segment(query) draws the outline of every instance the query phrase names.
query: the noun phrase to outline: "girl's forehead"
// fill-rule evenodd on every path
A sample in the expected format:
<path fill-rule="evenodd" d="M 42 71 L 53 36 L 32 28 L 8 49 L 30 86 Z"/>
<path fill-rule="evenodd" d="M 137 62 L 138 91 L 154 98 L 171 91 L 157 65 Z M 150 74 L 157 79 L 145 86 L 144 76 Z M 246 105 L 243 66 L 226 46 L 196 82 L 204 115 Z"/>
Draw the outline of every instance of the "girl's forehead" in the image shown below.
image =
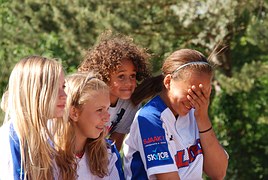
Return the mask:
<path fill-rule="evenodd" d="M 199 86 L 199 84 L 203 84 L 204 88 L 207 89 L 210 87 L 212 80 L 212 75 L 207 73 L 193 73 L 191 74 L 190 74 L 188 78 L 183 81 L 186 84 L 187 88 L 191 88 L 191 86 L 196 85 L 194 86 Z"/>
<path fill-rule="evenodd" d="M 118 67 L 115 72 L 111 72 L 113 73 L 117 73 L 129 71 L 136 71 L 136 67 L 135 67 L 133 62 L 131 60 L 127 59 L 123 59 L 121 62 L 121 63 Z"/>

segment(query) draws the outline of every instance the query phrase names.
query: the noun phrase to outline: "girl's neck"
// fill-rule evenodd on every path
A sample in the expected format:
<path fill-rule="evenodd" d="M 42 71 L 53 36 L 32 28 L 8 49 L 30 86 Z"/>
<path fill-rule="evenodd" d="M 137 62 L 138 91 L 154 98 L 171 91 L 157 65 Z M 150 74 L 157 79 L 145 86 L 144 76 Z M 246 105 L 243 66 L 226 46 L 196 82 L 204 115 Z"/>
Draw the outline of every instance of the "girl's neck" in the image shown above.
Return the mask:
<path fill-rule="evenodd" d="M 78 153 L 77 151 L 75 154 L 76 157 L 81 159 L 83 156 L 85 152 L 85 150 L 82 151 Z"/>
<path fill-rule="evenodd" d="M 162 90 L 159 94 L 159 95 L 162 100 L 166 105 L 167 106 L 170 108 L 170 102 L 168 96 L 164 90 Z"/>
<path fill-rule="evenodd" d="M 172 107 L 170 100 L 170 98 L 168 96 L 167 92 L 164 90 L 162 90 L 159 95 L 160 97 L 166 105 L 172 112 L 176 119 L 177 119 L 178 115 L 174 110 Z"/>
<path fill-rule="evenodd" d="M 110 107 L 115 107 L 119 98 L 114 96 L 110 95 Z"/>
<path fill-rule="evenodd" d="M 85 147 L 87 139 L 85 137 L 85 139 L 76 135 L 75 151 L 75 155 L 78 157 L 80 156 L 82 157 L 85 151 Z"/>

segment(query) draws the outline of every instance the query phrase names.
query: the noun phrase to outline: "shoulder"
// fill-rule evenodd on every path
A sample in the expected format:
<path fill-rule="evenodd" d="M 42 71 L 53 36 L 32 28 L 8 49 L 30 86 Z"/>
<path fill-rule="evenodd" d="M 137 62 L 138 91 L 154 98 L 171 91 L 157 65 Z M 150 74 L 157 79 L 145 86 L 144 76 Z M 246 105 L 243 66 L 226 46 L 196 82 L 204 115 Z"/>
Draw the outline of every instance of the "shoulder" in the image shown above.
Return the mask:
<path fill-rule="evenodd" d="M 107 145 L 108 143 L 108 149 L 107 147 L 108 152 L 109 164 L 108 163 L 109 177 L 111 179 L 124 179 L 124 173 L 122 168 L 122 164 L 120 155 L 116 147 L 114 142 L 108 139 L 106 139 Z"/>
<path fill-rule="evenodd" d="M 118 153 L 118 151 L 116 147 L 115 142 L 109 139 L 105 139 L 107 144 L 107 148 L 108 152 L 113 153 Z"/>
<path fill-rule="evenodd" d="M 164 103 L 159 96 L 156 96 L 143 106 L 138 112 L 138 116 L 137 116 L 139 123 L 146 123 L 153 124 L 157 124 L 161 123 L 162 125 L 162 119 L 161 121 L 162 114 L 167 108 L 167 107 Z"/>
<path fill-rule="evenodd" d="M 131 101 L 132 100 L 127 100 L 119 99 L 115 107 L 109 107 L 109 112 L 112 114 L 116 114 L 122 111 L 122 109 L 124 110 L 124 114 L 128 114 L 132 112 L 136 112 L 139 108 L 140 107 L 139 105 L 135 106 Z"/>
<path fill-rule="evenodd" d="M 15 178 L 13 175 L 13 165 L 11 152 L 10 145 L 10 123 L 6 123 L 2 125 L 0 129 L 0 143 L 2 146 L 2 148 L 0 150 L 0 157 L 1 161 L 0 166 L 1 171 L 0 172 L 0 179 L 8 179 Z"/>
<path fill-rule="evenodd" d="M 0 128 L 0 144 L 3 146 L 1 147 L 5 147 L 9 144 L 10 128 L 10 123 L 7 123 L 3 124 Z M 3 156 L 2 152 L 5 150 L 7 150 L 7 148 L 1 148 L 1 153 Z"/>
<path fill-rule="evenodd" d="M 5 143 L 9 142 L 9 137 L 12 136 L 13 133 L 11 132 L 14 131 L 13 127 L 12 127 L 10 122 L 6 122 L 8 123 L 4 123 L 0 128 L 0 142 L 1 144 L 5 144 Z"/>
<path fill-rule="evenodd" d="M 116 108 L 121 109 L 121 108 L 130 109 L 138 109 L 139 107 L 139 105 L 135 106 L 130 99 L 125 100 L 123 99 L 119 99 L 116 105 Z"/>
<path fill-rule="evenodd" d="M 156 114 L 160 115 L 167 107 L 163 101 L 159 96 L 157 96 L 155 97 L 146 103 L 141 109 L 140 114 Z"/>
<path fill-rule="evenodd" d="M 4 122 L 0 128 L 0 133 L 7 132 L 5 131 L 9 130 L 10 124 L 10 122 L 6 122 L 5 124 Z"/>

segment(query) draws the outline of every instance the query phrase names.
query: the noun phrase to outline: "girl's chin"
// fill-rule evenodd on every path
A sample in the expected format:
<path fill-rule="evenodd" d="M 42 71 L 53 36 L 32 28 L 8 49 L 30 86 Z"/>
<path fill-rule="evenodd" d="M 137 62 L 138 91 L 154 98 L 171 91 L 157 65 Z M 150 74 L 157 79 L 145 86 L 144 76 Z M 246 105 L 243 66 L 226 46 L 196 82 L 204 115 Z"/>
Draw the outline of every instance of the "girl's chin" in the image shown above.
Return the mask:
<path fill-rule="evenodd" d="M 93 137 L 88 137 L 91 139 L 95 140 L 99 138 L 101 134 L 102 133 L 98 134 L 97 134 Z"/>
<path fill-rule="evenodd" d="M 120 96 L 119 97 L 120 99 L 124 99 L 125 100 L 130 99 L 133 92 L 131 91 L 127 91 L 129 92 L 121 92 Z"/>
<path fill-rule="evenodd" d="M 126 95 L 127 96 L 120 96 L 119 98 L 123 100 L 127 100 L 130 99 L 131 95 L 130 96 Z"/>
<path fill-rule="evenodd" d="M 186 110 L 179 112 L 179 116 L 184 116 L 188 114 L 190 110 L 191 109 L 185 108 L 185 109 Z"/>

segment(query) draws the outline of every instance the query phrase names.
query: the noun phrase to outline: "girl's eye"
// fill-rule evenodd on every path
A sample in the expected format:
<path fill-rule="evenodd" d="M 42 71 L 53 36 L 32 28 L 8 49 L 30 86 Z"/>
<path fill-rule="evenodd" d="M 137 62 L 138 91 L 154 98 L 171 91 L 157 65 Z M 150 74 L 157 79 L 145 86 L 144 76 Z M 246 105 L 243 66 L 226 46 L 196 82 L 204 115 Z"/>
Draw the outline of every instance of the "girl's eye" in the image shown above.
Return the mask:
<path fill-rule="evenodd" d="M 96 112 L 102 112 L 104 110 L 101 108 L 96 110 L 98 111 Z"/>
<path fill-rule="evenodd" d="M 124 75 L 120 75 L 117 77 L 121 80 L 123 80 L 125 76 Z"/>
<path fill-rule="evenodd" d="M 136 79 L 136 74 L 134 74 L 129 77 L 132 79 Z"/>

